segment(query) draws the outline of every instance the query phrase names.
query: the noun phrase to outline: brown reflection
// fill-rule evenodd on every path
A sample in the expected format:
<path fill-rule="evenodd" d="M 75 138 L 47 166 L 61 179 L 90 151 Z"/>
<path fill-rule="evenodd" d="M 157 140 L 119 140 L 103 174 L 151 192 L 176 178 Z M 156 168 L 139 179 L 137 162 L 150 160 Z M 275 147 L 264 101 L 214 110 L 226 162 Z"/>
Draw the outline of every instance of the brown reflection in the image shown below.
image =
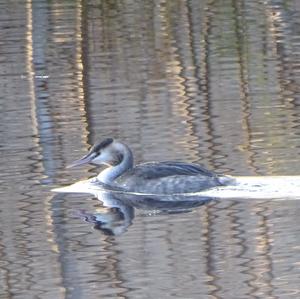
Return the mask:
<path fill-rule="evenodd" d="M 33 7 L 33 1 L 26 1 L 26 16 L 27 25 L 26 23 L 27 30 L 26 34 L 27 38 L 26 49 L 26 59 L 27 77 L 29 82 L 29 86 L 31 103 L 31 116 L 33 133 L 36 151 L 39 153 L 43 153 L 43 146 L 47 146 L 43 141 L 44 134 L 42 121 L 43 121 L 39 115 L 44 113 L 44 109 L 49 109 L 38 103 L 39 99 L 39 92 L 47 89 L 46 83 L 42 84 L 38 81 L 45 79 L 49 76 L 45 73 L 40 73 L 36 71 L 35 58 L 35 51 L 40 51 L 34 47 L 39 47 L 41 46 L 34 41 L 33 33 L 34 31 L 36 35 L 39 28 L 43 31 L 38 34 L 44 35 L 45 23 L 39 23 L 42 18 L 45 22 L 45 7 L 41 6 Z M 51 202 L 52 196 L 47 196 L 44 202 L 43 208 L 46 226 L 45 240 L 49 245 L 50 250 L 54 256 L 58 253 L 58 247 L 53 232 L 54 230 L 52 218 Z M 46 175 L 51 172 L 51 169 L 47 169 L 47 165 L 42 162 L 43 156 L 40 159 L 34 166 L 40 168 L 40 172 Z M 59 267 L 52 267 L 53 271 L 49 269 L 50 277 L 60 277 L 61 273 L 58 271 Z M 58 288 L 58 294 L 62 299 L 65 295 L 65 288 Z M 34 267 L 30 267 L 30 273 L 38 271 Z M 30 222 L 30 211 L 23 209 L 27 212 L 27 216 Z M 29 251 L 28 253 L 28 261 L 32 258 Z M 33 23 L 33 14 L 40 16 L 35 18 Z M 25 245 L 26 248 L 29 245 Z M 33 276 L 31 280 L 33 281 Z"/>
<path fill-rule="evenodd" d="M 192 54 L 191 51 L 191 39 L 188 18 L 188 12 L 185 3 L 178 3 L 178 7 L 176 6 L 172 9 L 176 8 L 180 13 L 180 17 L 177 21 L 177 25 L 180 29 L 180 34 L 173 30 L 174 26 L 169 22 L 173 19 L 171 17 L 167 12 L 167 5 L 160 9 L 161 18 L 164 20 L 166 30 L 161 33 L 165 38 L 168 38 L 170 47 L 168 50 L 168 61 L 166 65 L 166 77 L 168 82 L 170 103 L 173 116 L 176 122 L 182 123 L 184 129 L 184 134 L 178 134 L 178 130 L 171 132 L 174 141 L 174 145 L 179 151 L 183 151 L 188 147 L 189 156 L 192 161 L 196 161 L 200 158 L 197 156 L 196 143 L 196 138 L 193 127 L 194 121 L 194 116 L 192 115 L 190 109 L 193 103 L 190 103 L 191 97 L 190 91 L 195 89 L 195 79 L 191 73 L 190 69 L 193 67 L 190 62 Z"/>
<path fill-rule="evenodd" d="M 212 233 L 214 229 L 214 225 L 216 217 L 213 213 L 212 208 L 205 208 L 203 220 L 203 235 L 205 246 L 205 256 L 206 260 L 205 261 L 206 269 L 205 274 L 206 272 L 206 283 L 209 289 L 209 294 L 212 298 L 216 299 L 220 298 L 219 292 L 221 288 L 218 282 L 218 277 L 215 270 L 215 262 L 214 253 L 213 238 Z"/>
<path fill-rule="evenodd" d="M 248 6 L 245 4 L 240 8 L 246 10 L 250 19 L 257 21 L 249 24 L 246 19 L 242 21 L 240 27 L 242 34 L 240 37 L 243 52 L 240 53 L 247 59 L 243 59 L 243 65 L 247 67 L 247 80 L 248 100 L 246 105 L 247 109 L 247 124 L 249 135 L 247 148 L 252 150 L 252 163 L 256 173 L 265 174 L 278 174 L 284 171 L 291 174 L 289 163 L 293 163 L 295 152 L 295 139 L 293 135 L 289 136 L 289 132 L 294 130 L 297 120 L 294 118 L 296 113 L 289 108 L 288 99 L 293 93 L 290 92 L 287 83 L 291 81 L 291 68 L 287 65 L 293 60 L 287 59 L 289 48 L 292 43 L 290 39 L 283 43 L 282 39 L 289 39 L 288 26 L 285 22 L 285 18 L 287 14 L 284 7 L 278 6 L 266 5 L 265 10 L 261 12 L 261 16 L 267 17 L 267 23 L 263 24 L 259 15 L 250 14 L 251 11 L 247 11 Z M 286 149 L 286 154 L 279 154 L 277 149 L 283 147 L 287 136 L 291 147 Z M 262 78 L 261 82 L 256 81 L 249 76 L 255 72 L 258 78 Z M 254 56 L 258 59 L 257 64 L 249 64 L 248 61 L 252 61 Z M 284 156 L 289 156 L 291 160 L 287 159 L 283 160 Z M 263 118 L 265 125 L 260 125 Z M 253 47 L 256 42 L 258 47 Z M 282 120 L 279 124 L 278 117 Z M 265 142 L 264 149 L 262 147 Z"/>
<path fill-rule="evenodd" d="M 259 218 L 256 231 L 255 238 L 256 244 L 255 253 L 255 258 L 253 261 L 251 266 L 253 273 L 256 276 L 250 281 L 251 286 L 255 288 L 256 291 L 252 294 L 261 296 L 263 292 L 263 297 L 273 298 L 277 298 L 277 296 L 273 295 L 274 290 L 273 279 L 274 281 L 273 266 L 273 259 L 271 256 L 271 251 L 273 240 L 272 232 L 270 228 L 269 220 L 269 216 L 272 212 L 267 208 L 259 205 L 252 211 L 256 213 Z"/>
<path fill-rule="evenodd" d="M 195 75 L 197 86 L 195 97 L 196 100 L 194 105 L 193 105 L 196 110 L 195 117 L 195 132 L 197 135 L 199 144 L 206 144 L 199 154 L 201 158 L 206 158 L 215 170 L 222 168 L 214 162 L 218 154 L 216 147 L 214 130 L 211 115 L 212 115 L 210 93 L 211 84 L 210 77 L 210 66 L 209 55 L 211 44 L 211 32 L 213 16 L 211 11 L 214 6 L 214 0 L 202 6 L 200 3 L 193 3 L 193 5 L 188 5 L 189 11 L 189 21 L 191 25 L 191 30 L 190 35 L 193 37 L 192 46 L 195 70 Z M 204 19 L 200 24 L 198 20 L 198 13 L 201 17 L 200 20 Z M 199 123 L 199 115 L 201 115 L 203 120 Z M 198 34 L 199 26 L 201 30 L 201 35 Z"/>
<path fill-rule="evenodd" d="M 86 9 L 84 6 L 85 1 L 81 0 L 77 0 L 76 5 L 76 25 L 75 29 L 76 53 L 75 57 L 77 82 L 77 91 L 79 104 L 79 109 L 81 112 L 81 117 L 82 129 L 81 136 L 83 140 L 84 145 L 90 145 L 89 134 L 88 105 L 88 101 L 87 97 L 88 91 L 88 85 L 85 80 L 85 76 L 88 72 L 84 70 L 88 69 L 88 61 L 83 61 L 86 57 L 85 52 L 88 50 L 84 47 L 89 41 L 84 40 L 85 34 L 87 30 L 86 27 L 86 15 L 85 13 Z"/>
<path fill-rule="evenodd" d="M 82 10 L 81 1 L 77 1 L 76 4 L 74 24 L 74 46 L 75 50 L 74 61 L 74 70 L 71 65 L 68 71 L 68 66 L 63 71 L 59 70 L 59 48 L 54 49 L 58 54 L 49 66 L 45 58 L 47 49 L 40 47 L 51 38 L 54 44 L 63 46 L 69 43 L 71 39 L 69 33 L 65 31 L 66 22 L 70 21 L 70 11 L 54 2 L 49 8 L 46 4 L 27 2 L 27 68 L 30 87 L 32 114 L 32 128 L 34 131 L 34 136 L 39 136 L 35 139 L 37 151 L 42 154 L 38 165 L 46 176 L 53 177 L 53 164 L 43 162 L 50 160 L 53 153 L 58 153 L 62 161 L 64 157 L 65 145 L 69 146 L 68 131 L 65 132 L 63 141 L 57 139 L 58 135 L 62 133 L 58 126 L 62 122 L 63 118 L 68 117 L 65 113 L 69 110 L 80 115 L 80 122 L 76 125 L 79 129 L 76 135 L 77 139 L 84 139 L 85 148 L 87 148 L 88 131 L 86 129 L 87 120 L 85 110 L 86 103 L 84 94 L 83 77 L 82 47 L 83 43 L 81 28 L 82 28 Z M 73 278 L 68 277 L 71 273 L 65 270 L 71 267 L 65 252 L 67 246 L 62 240 L 63 232 L 63 228 L 56 223 L 53 209 L 57 208 L 56 200 L 48 196 L 44 201 L 44 206 L 43 208 L 46 226 L 45 240 L 49 245 L 52 252 L 56 257 L 57 264 L 54 268 L 53 262 L 51 262 L 54 273 L 49 273 L 51 277 L 61 278 L 62 287 L 59 294 L 64 297 L 66 292 L 69 293 L 72 284 L 71 281 L 78 281 L 77 272 L 72 272 Z M 56 91 L 57 86 L 52 86 L 56 65 L 58 65 L 58 71 L 57 75 L 61 79 L 59 83 L 60 88 Z M 55 24 L 48 32 L 50 19 Z M 68 94 L 65 99 L 60 98 L 63 93 Z M 46 123 L 51 123 L 52 125 L 49 129 Z M 72 23 L 68 23 L 69 29 L 71 26 Z M 61 60 L 65 59 L 63 54 Z M 62 66 L 66 63 L 62 61 Z M 71 85 L 76 85 L 74 89 Z M 58 111 L 63 111 L 63 115 Z M 53 143 L 52 140 L 59 141 Z M 75 146 L 79 146 L 76 141 Z M 60 209 L 62 204 L 58 204 Z M 72 73 L 68 73 L 71 69 Z M 34 267 L 31 271 L 35 271 Z"/>
<path fill-rule="evenodd" d="M 242 106 L 242 128 L 245 135 L 239 149 L 246 154 L 249 168 L 252 170 L 252 175 L 258 175 L 259 173 L 258 169 L 255 165 L 255 151 L 252 150 L 251 143 L 251 98 L 249 94 L 249 88 L 248 79 L 249 73 L 248 66 L 248 58 L 246 54 L 245 56 L 244 49 L 245 44 L 244 41 L 244 31 L 246 24 L 243 14 L 244 4 L 237 1 L 234 1 L 233 3 L 235 15 L 234 22 L 235 20 L 235 32 L 237 39 L 237 53 L 239 66 L 240 78 L 240 98 Z M 238 16 L 243 16 L 242 18 Z"/>
<path fill-rule="evenodd" d="M 294 133 L 292 133 L 299 124 L 299 112 L 297 108 L 297 92 L 300 93 L 295 87 L 300 81 L 299 76 L 295 70 L 294 64 L 296 59 L 293 48 L 298 47 L 298 44 L 295 38 L 292 27 L 293 23 L 290 23 L 289 14 L 292 8 L 288 9 L 282 4 L 278 5 L 271 3 L 267 3 L 266 10 L 270 38 L 272 42 L 272 51 L 278 65 L 277 72 L 279 91 L 280 97 L 278 107 L 282 108 L 281 111 L 285 121 L 282 126 L 285 134 L 280 138 L 273 136 L 274 144 L 275 147 L 284 144 L 285 135 L 289 135 L 289 144 L 292 151 L 297 151 L 298 144 L 297 139 Z M 286 168 L 284 165 L 286 156 L 289 156 L 289 162 L 294 163 L 297 159 L 288 153 L 282 157 L 278 158 L 274 150 L 274 157 L 271 162 L 272 168 L 270 171 L 279 169 Z M 300 9 L 295 2 L 295 8 L 299 13 Z"/>
<path fill-rule="evenodd" d="M 273 268 L 275 258 L 270 255 L 273 243 L 267 211 L 261 207 L 249 207 L 249 213 L 244 212 L 245 206 L 217 204 L 203 212 L 204 232 L 200 232 L 194 224 L 201 225 L 194 214 L 185 219 L 189 224 L 180 225 L 181 217 L 164 219 L 167 223 L 140 219 L 139 231 L 133 228 L 130 236 L 118 240 L 97 237 L 71 220 L 67 212 L 76 204 L 85 205 L 83 201 L 74 202 L 49 196 L 47 187 L 54 182 L 62 184 L 91 175 L 85 168 L 68 172 L 63 169 L 64 165 L 84 152 L 95 139 L 110 135 L 123 139 L 133 146 L 138 161 L 177 159 L 203 162 L 222 172 L 237 174 L 297 174 L 299 158 L 299 55 L 298 18 L 300 10 L 298 2 L 279 3 L 252 1 L 150 1 L 125 3 L 121 1 L 40 1 L 13 4 L 8 11 L 19 10 L 7 23 L 6 11 L 0 16 L 3 32 L 3 60 L 8 60 L 9 67 L 2 74 L 1 83 L 4 93 L 0 106 L 4 109 L 1 134 L 17 148 L 12 148 L 13 154 L 3 164 L 4 182 L 9 194 L 3 199 L 2 228 L 4 242 L 0 247 L 3 275 L 2 295 L 10 297 L 26 289 L 39 288 L 39 292 L 45 291 L 44 281 L 50 281 L 49 288 L 55 289 L 57 296 L 63 298 L 85 288 L 92 293 L 102 283 L 107 283 L 105 290 L 113 288 L 118 298 L 125 298 L 135 287 L 133 281 L 142 289 L 152 280 L 153 292 L 158 278 L 152 264 L 152 246 L 156 250 L 158 266 L 162 263 L 168 271 L 160 272 L 173 288 L 181 281 L 180 273 L 171 276 L 177 269 L 184 270 L 187 265 L 196 264 L 204 286 L 214 298 L 221 298 L 231 277 L 222 277 L 221 272 L 227 269 L 222 262 L 223 253 L 230 257 L 231 275 L 240 273 L 239 285 L 255 296 L 261 292 L 270 297 L 280 271 L 276 273 Z M 258 217 L 259 224 L 254 232 L 255 240 L 247 238 L 247 227 Z M 23 68 L 23 63 L 26 70 L 26 81 L 13 74 Z M 201 280 L 191 272 L 191 281 L 185 278 L 186 287 Z M 47 268 L 45 280 L 40 279 L 40 267 Z M 127 261 L 132 273 L 128 275 L 126 259 L 130 253 L 133 259 Z M 186 235 L 188 242 L 178 249 L 178 244 Z M 149 275 L 141 280 L 134 280 L 140 273 Z M 249 244 L 254 247 L 255 254 L 249 254 Z M 13 63 L 17 58 L 23 61 L 16 67 Z M 204 262 L 200 250 L 205 243 Z M 16 41 L 23 35 L 26 30 L 26 40 Z M 89 239 L 90 247 L 80 240 Z M 191 246 L 187 255 L 183 254 L 187 246 Z M 181 254 L 184 258 L 178 262 L 177 254 Z M 292 224 L 285 230 L 292 233 Z M 160 250 L 167 248 L 166 253 L 160 255 Z M 6 42 L 7 36 L 11 39 L 8 47 Z M 4 144 L 6 154 L 10 147 Z M 229 247 L 234 253 L 226 252 Z M 196 251 L 193 244 L 199 245 Z"/>
<path fill-rule="evenodd" d="M 238 261 L 238 263 L 235 263 L 236 270 L 243 274 L 242 277 L 237 277 L 235 282 L 235 284 L 241 279 L 242 282 L 246 287 L 242 290 L 245 295 L 252 295 L 256 292 L 256 288 L 252 285 L 252 281 L 256 278 L 256 274 L 252 272 L 252 263 L 253 261 L 251 257 L 249 257 L 249 245 L 250 238 L 247 238 L 247 226 L 244 221 L 250 211 L 245 210 L 238 202 L 232 202 L 229 208 L 230 208 L 228 215 L 230 223 L 230 230 L 227 235 L 229 243 L 233 249 L 231 250 L 232 254 L 231 258 Z M 230 285 L 231 279 L 226 279 L 226 275 L 221 284 Z M 239 290 L 237 294 L 242 296 Z"/>

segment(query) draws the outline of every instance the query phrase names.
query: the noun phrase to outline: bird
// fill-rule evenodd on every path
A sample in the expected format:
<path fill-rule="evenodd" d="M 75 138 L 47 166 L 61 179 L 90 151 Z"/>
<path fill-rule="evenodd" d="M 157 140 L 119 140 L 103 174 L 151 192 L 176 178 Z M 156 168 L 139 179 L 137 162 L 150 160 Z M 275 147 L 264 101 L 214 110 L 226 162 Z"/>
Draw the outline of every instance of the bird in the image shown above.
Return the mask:
<path fill-rule="evenodd" d="M 233 183 L 234 179 L 230 176 L 218 175 L 214 172 L 207 169 L 203 166 L 198 164 L 175 161 L 150 162 L 134 165 L 134 160 L 132 152 L 128 145 L 113 138 L 107 138 L 94 144 L 86 155 L 70 164 L 68 168 L 86 164 L 89 164 L 106 167 L 98 174 L 94 181 L 110 188 L 128 192 L 152 194 L 178 194 L 200 192 L 215 187 L 228 185 Z"/>

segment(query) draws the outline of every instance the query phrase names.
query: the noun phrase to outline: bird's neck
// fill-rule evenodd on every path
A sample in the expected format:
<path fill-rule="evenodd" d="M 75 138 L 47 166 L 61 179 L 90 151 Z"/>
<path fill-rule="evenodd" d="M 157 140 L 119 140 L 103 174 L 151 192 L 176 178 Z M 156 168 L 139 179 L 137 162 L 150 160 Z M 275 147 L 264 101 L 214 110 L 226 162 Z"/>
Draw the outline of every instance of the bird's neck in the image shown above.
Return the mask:
<path fill-rule="evenodd" d="M 133 155 L 130 149 L 125 145 L 121 144 L 122 148 L 122 152 L 123 158 L 121 162 L 115 166 L 111 166 L 105 169 L 101 172 L 98 174 L 97 179 L 101 182 L 107 184 L 111 184 L 117 178 L 129 170 L 133 168 Z"/>

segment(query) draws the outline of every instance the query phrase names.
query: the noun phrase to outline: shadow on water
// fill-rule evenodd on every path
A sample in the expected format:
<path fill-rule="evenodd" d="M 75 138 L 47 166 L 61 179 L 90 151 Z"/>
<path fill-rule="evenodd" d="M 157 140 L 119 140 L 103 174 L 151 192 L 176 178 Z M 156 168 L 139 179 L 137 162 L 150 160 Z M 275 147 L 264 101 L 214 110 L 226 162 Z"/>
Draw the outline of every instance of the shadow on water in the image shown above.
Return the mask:
<path fill-rule="evenodd" d="M 117 193 L 106 191 L 96 193 L 96 198 L 100 201 L 98 205 L 94 206 L 95 210 L 91 211 L 87 211 L 83 209 L 76 210 L 73 214 L 73 216 L 78 217 L 85 221 L 85 222 L 93 224 L 94 229 L 99 230 L 106 235 L 114 236 L 123 234 L 127 231 L 128 227 L 132 225 L 135 215 L 135 209 L 144 210 L 149 215 L 151 210 L 151 215 L 164 214 L 178 214 L 191 212 L 195 208 L 204 205 L 212 200 L 213 198 L 198 196 L 174 195 L 175 196 L 165 195 L 150 195 Z M 56 197 L 61 198 L 58 194 Z"/>

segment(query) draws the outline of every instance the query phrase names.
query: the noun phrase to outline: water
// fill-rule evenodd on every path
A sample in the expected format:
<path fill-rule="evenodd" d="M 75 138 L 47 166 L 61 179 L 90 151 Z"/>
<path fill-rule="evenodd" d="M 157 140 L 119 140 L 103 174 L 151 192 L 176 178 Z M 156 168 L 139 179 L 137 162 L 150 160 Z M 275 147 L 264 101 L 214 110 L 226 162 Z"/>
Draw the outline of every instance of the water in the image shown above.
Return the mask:
<path fill-rule="evenodd" d="M 137 162 L 157 160 L 177 160 L 202 163 L 217 172 L 235 175 L 299 175 L 300 64 L 299 35 L 300 6 L 297 0 L 285 1 L 93 1 L 6 1 L 0 0 L 0 151 L 1 207 L 0 212 L 0 298 L 132 298 L 300 298 L 300 264 L 299 201 L 249 200 L 230 199 L 213 201 L 188 213 L 170 214 L 136 210 L 132 224 L 125 233 L 115 237 L 106 235 L 78 217 L 78 210 L 94 213 L 103 211 L 100 202 L 88 196 L 56 195 L 49 191 L 53 188 L 95 175 L 97 171 L 91 167 L 68 170 L 65 166 L 86 152 L 92 143 L 107 136 L 113 136 L 131 144 Z"/>

